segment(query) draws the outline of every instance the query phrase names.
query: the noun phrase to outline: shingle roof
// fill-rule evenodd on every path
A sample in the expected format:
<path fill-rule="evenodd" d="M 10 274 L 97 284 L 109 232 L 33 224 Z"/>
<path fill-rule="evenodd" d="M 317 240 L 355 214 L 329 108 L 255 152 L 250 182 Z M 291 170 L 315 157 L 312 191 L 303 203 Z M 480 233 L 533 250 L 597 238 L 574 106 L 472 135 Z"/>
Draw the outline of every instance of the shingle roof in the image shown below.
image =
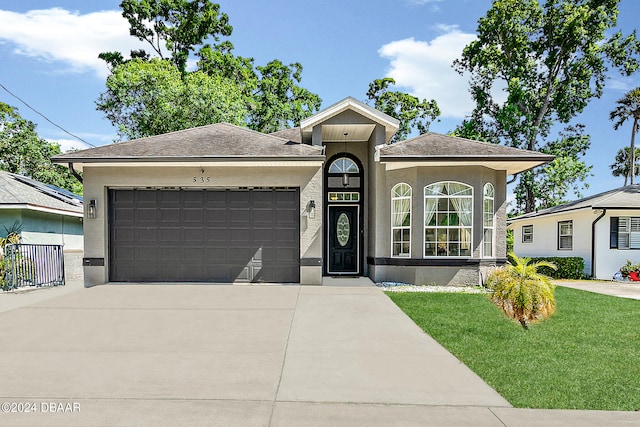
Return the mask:
<path fill-rule="evenodd" d="M 321 148 L 305 145 L 280 137 L 257 132 L 226 123 L 219 123 L 163 134 L 54 156 L 52 160 L 57 163 L 76 162 L 93 162 L 109 160 L 138 161 L 189 160 L 241 158 L 277 158 L 281 159 L 324 158 Z"/>
<path fill-rule="evenodd" d="M 487 166 L 497 170 L 505 170 L 509 174 L 515 174 L 552 161 L 554 156 L 542 153 L 509 147 L 430 132 L 414 138 L 381 147 L 379 151 L 381 162 L 427 162 L 431 164 L 452 165 L 478 164 Z"/>
<path fill-rule="evenodd" d="M 0 171 L 0 208 L 14 208 L 17 206 L 29 209 L 33 209 L 42 208 L 68 212 L 68 213 L 83 214 L 83 209 L 80 197 L 76 198 L 69 197 L 56 191 L 42 183 L 11 173 Z"/>
<path fill-rule="evenodd" d="M 380 151 L 381 157 L 405 157 L 442 158 L 461 157 L 465 158 L 472 157 L 481 157 L 530 158 L 534 158 L 547 161 L 553 160 L 553 156 L 537 152 L 525 150 L 484 142 L 430 132 L 425 134 L 403 141 L 382 147 Z"/>
<path fill-rule="evenodd" d="M 293 142 L 302 143 L 302 135 L 300 127 L 290 128 L 270 133 L 270 135 L 275 136 L 286 139 Z"/>
<path fill-rule="evenodd" d="M 635 184 L 611 190 L 584 198 L 539 211 L 526 214 L 513 218 L 509 221 L 514 221 L 555 214 L 582 209 L 640 209 L 640 185 Z"/>

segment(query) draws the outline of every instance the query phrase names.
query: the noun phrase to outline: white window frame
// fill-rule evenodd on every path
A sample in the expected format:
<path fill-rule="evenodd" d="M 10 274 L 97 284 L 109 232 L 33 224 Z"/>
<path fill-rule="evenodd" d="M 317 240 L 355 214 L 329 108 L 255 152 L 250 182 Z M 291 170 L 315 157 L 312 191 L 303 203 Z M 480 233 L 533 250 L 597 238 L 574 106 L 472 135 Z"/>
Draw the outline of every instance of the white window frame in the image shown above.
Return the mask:
<path fill-rule="evenodd" d="M 483 257 L 488 258 L 493 258 L 495 249 L 495 187 L 490 183 L 486 183 L 483 189 L 483 247 L 482 245 L 483 253 Z M 491 237 L 489 242 L 487 242 L 486 235 L 488 230 L 491 232 Z M 490 202 L 490 210 L 487 210 L 487 202 Z M 487 244 L 491 245 L 489 251 L 487 251 Z"/>
<path fill-rule="evenodd" d="M 562 221 L 558 221 L 557 230 L 558 234 L 557 245 L 557 249 L 562 251 L 569 250 L 573 250 L 573 220 L 566 220 Z M 563 246 L 562 241 L 563 243 L 563 238 L 566 239 L 568 238 L 569 243 L 569 247 Z M 563 232 L 563 226 L 567 226 L 565 225 L 569 225 L 570 231 L 568 232 Z"/>
<path fill-rule="evenodd" d="M 391 215 L 390 219 L 391 225 L 391 256 L 394 258 L 411 258 L 411 237 L 412 211 L 412 186 L 406 183 L 398 183 L 391 189 Z M 402 215 L 403 220 L 408 213 L 409 224 L 404 226 L 404 219 L 402 224 L 398 225 L 395 220 L 397 215 Z M 395 202 L 400 202 L 406 209 L 399 212 L 395 210 L 397 203 Z M 408 242 L 403 239 L 403 235 L 408 232 L 409 237 Z M 403 252 L 402 247 L 408 243 L 408 252 Z M 395 239 L 396 232 L 399 232 L 401 236 L 400 241 Z M 396 245 L 400 245 L 400 251 L 396 253 Z M 401 187 L 404 187 L 404 192 L 400 192 Z"/>
<path fill-rule="evenodd" d="M 534 235 L 534 226 L 531 224 L 527 225 L 523 225 L 521 231 L 522 229 L 522 243 L 529 244 L 529 243 L 533 243 Z M 525 237 L 529 237 L 528 239 Z"/>
<path fill-rule="evenodd" d="M 443 181 L 426 185 L 424 191 L 423 258 L 473 258 L 474 204 L 473 187 L 465 183 L 453 181 Z M 462 211 L 470 216 L 467 226 L 459 224 L 463 219 L 453 203 L 453 199 L 460 201 L 465 200 L 469 207 L 469 211 Z M 449 219 L 454 212 L 458 218 L 458 224 L 452 225 L 438 225 L 438 218 L 446 215 Z M 442 198 L 447 198 L 447 211 L 439 211 L 438 207 Z M 450 187 L 451 184 L 463 186 L 463 190 L 452 195 Z M 459 255 L 460 251 L 464 242 L 468 243 L 468 255 Z M 458 254 L 449 255 L 452 244 L 458 243 Z M 435 241 L 427 240 L 429 233 L 435 230 Z M 427 244 L 434 245 L 434 253 L 427 253 Z M 457 230 L 458 234 L 458 240 L 450 240 L 451 234 Z M 462 239 L 463 232 L 467 232 L 468 242 Z M 445 241 L 438 241 L 444 231 Z M 447 187 L 446 194 L 433 194 L 443 191 Z M 435 217 L 434 226 L 430 224 Z"/>
<path fill-rule="evenodd" d="M 640 249 L 640 217 L 621 217 L 618 218 L 618 249 L 626 250 L 627 249 Z"/>

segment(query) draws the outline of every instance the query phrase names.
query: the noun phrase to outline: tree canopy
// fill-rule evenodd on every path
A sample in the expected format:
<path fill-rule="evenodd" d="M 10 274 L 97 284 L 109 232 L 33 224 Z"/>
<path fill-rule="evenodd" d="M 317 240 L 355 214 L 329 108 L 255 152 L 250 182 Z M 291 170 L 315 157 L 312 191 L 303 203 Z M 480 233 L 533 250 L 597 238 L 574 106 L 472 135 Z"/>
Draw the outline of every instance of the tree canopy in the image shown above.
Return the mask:
<path fill-rule="evenodd" d="M 271 132 L 298 125 L 300 121 L 317 111 L 322 103 L 319 96 L 300 86 L 303 65 L 296 63 L 286 65 L 276 58 L 263 66 L 253 64 L 255 59 L 235 56 L 231 41 L 219 39 L 231 35 L 232 29 L 227 15 L 220 11 L 220 6 L 207 0 L 122 0 L 123 16 L 129 21 L 131 34 L 151 46 L 152 53 L 141 50 L 131 52 L 128 60 L 119 52 L 105 52 L 98 55 L 110 66 L 111 74 L 107 79 L 107 90 L 98 98 L 97 107 L 119 130 L 120 138 L 135 138 L 222 121 L 246 126 L 261 132 Z M 195 70 L 187 70 L 187 61 L 191 52 L 198 58 Z M 168 117 L 177 117 L 172 123 L 165 123 Z"/>
<path fill-rule="evenodd" d="M 624 177 L 624 185 L 625 187 L 630 180 L 630 173 L 631 169 L 630 166 L 632 162 L 630 158 L 631 151 L 630 147 L 626 147 L 619 150 L 615 157 L 614 163 L 610 165 L 611 172 L 614 177 Z M 635 162 L 634 173 L 634 177 L 640 176 L 640 165 L 638 165 L 638 159 L 640 159 L 640 149 L 635 148 L 634 164 Z"/>
<path fill-rule="evenodd" d="M 59 145 L 49 142 L 37 135 L 36 126 L 33 122 L 26 120 L 19 115 L 17 108 L 0 102 L 0 169 L 9 172 L 27 176 L 47 184 L 51 184 L 71 191 L 77 194 L 82 194 L 82 186 L 66 167 L 52 164 L 50 157 L 60 153 Z"/>
<path fill-rule="evenodd" d="M 429 126 L 440 114 L 440 110 L 435 100 L 420 100 L 419 98 L 404 92 L 390 90 L 389 87 L 396 84 L 393 78 L 386 77 L 382 79 L 377 79 L 370 83 L 367 93 L 368 100 L 373 102 L 373 107 L 399 120 L 399 131 L 392 137 L 391 143 L 406 139 L 412 131 L 417 131 L 420 135 L 428 132 Z"/>
<path fill-rule="evenodd" d="M 453 64 L 461 74 L 470 73 L 470 91 L 476 105 L 471 117 L 460 131 L 479 134 L 490 141 L 525 149 L 551 152 L 557 156 L 556 166 L 562 165 L 564 172 L 558 175 L 555 168 L 548 167 L 523 173 L 516 187 L 516 211 L 530 212 L 539 207 L 561 202 L 567 193 L 563 190 L 548 199 L 546 189 L 562 187 L 567 190 L 572 189 L 578 197 L 589 169 L 580 158 L 588 147 L 588 136 L 576 131 L 581 128 L 569 124 L 587 105 L 590 100 L 601 96 L 609 69 L 619 70 L 624 76 L 635 72 L 639 64 L 640 43 L 634 33 L 625 36 L 618 32 L 608 35 L 616 27 L 619 0 L 548 0 L 543 3 L 536 0 L 495 0 L 491 8 L 479 22 L 477 32 L 478 38 L 465 47 L 461 58 Z M 568 151 L 558 151 L 548 141 L 552 132 L 565 125 L 563 138 L 568 141 L 581 140 L 581 148 Z"/>
<path fill-rule="evenodd" d="M 617 101 L 618 106 L 614 110 L 610 112 L 610 118 L 614 123 L 614 129 L 619 129 L 628 119 L 632 121 L 631 137 L 629 150 L 625 153 L 628 155 L 628 164 L 625 179 L 625 186 L 628 176 L 630 179 L 630 184 L 634 184 L 634 178 L 637 174 L 635 167 L 633 168 L 634 173 L 629 172 L 632 170 L 631 165 L 636 165 L 635 135 L 638 131 L 640 127 L 640 86 L 625 94 L 625 96 Z M 618 161 L 618 156 L 615 160 Z"/>

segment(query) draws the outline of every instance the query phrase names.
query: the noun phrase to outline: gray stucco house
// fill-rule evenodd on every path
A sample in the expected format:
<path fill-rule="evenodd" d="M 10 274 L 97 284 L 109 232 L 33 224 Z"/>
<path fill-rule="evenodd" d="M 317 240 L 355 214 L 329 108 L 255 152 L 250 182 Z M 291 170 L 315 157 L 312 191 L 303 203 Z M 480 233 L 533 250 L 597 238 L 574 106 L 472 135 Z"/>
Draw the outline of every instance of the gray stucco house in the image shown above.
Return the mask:
<path fill-rule="evenodd" d="M 114 282 L 274 282 L 321 285 L 325 276 L 367 276 L 376 281 L 400 281 L 421 284 L 478 284 L 484 269 L 505 262 L 506 202 L 506 177 L 552 160 L 548 155 L 431 133 L 389 146 L 390 139 L 398 129 L 398 121 L 354 99 L 349 97 L 302 121 L 300 127 L 267 135 L 222 123 L 59 155 L 53 161 L 83 171 L 85 204 L 94 211 L 85 217 L 85 286 Z"/>
<path fill-rule="evenodd" d="M 5 234 L 5 228 L 10 229 L 17 223 L 20 227 L 21 242 L 32 244 L 51 244 L 62 245 L 65 259 L 65 274 L 67 278 L 80 278 L 82 274 L 83 238 L 83 211 L 82 198 L 62 190 L 55 188 L 21 175 L 0 171 L 0 232 Z"/>

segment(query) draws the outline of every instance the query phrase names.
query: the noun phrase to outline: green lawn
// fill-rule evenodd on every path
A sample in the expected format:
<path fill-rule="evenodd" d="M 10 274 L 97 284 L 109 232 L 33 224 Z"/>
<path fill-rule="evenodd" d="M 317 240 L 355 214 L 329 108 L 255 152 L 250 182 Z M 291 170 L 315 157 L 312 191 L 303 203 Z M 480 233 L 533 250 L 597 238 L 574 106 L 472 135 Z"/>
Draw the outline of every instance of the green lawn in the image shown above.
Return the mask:
<path fill-rule="evenodd" d="M 556 291 L 557 310 L 548 321 L 533 325 L 526 331 L 517 323 L 510 320 L 483 295 L 472 294 L 418 293 L 386 293 L 390 298 L 424 330 L 456 356 L 493 387 L 515 407 L 530 408 L 592 409 L 605 410 L 640 410 L 640 301 L 600 295 L 578 290 L 558 287 Z"/>

